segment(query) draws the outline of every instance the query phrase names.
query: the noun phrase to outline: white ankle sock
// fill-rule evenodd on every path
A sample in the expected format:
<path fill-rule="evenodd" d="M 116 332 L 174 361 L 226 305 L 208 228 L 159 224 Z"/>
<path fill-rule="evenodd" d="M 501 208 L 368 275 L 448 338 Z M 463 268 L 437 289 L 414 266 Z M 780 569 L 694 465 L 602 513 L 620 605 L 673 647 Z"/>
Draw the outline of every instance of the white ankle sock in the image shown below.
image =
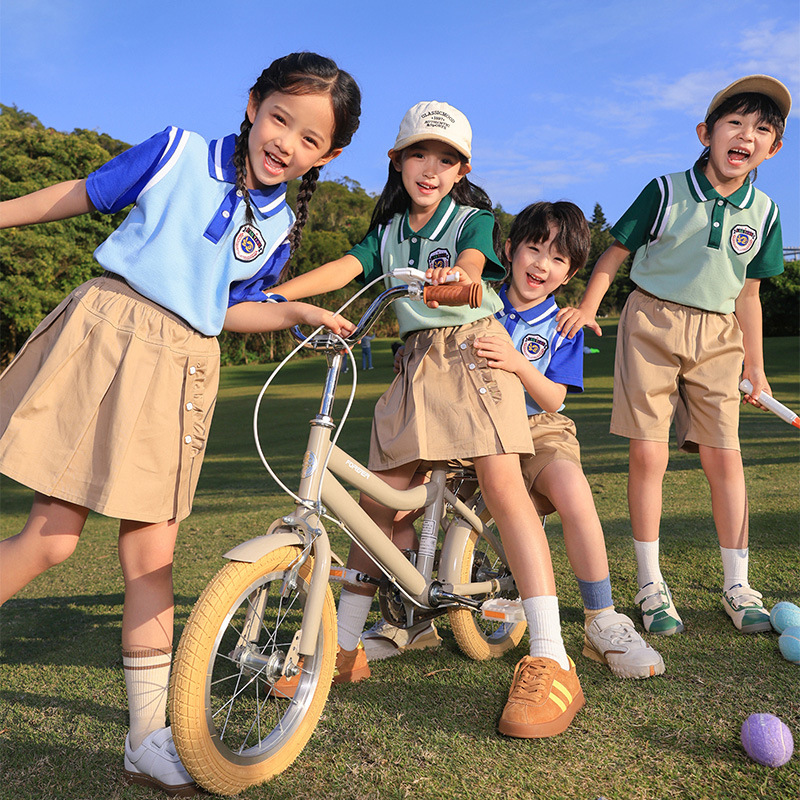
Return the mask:
<path fill-rule="evenodd" d="M 541 596 L 524 599 L 522 603 L 528 625 L 530 641 L 529 655 L 536 657 L 546 657 L 557 661 L 563 669 L 569 670 L 570 665 L 561 634 L 558 600 L 556 596 Z"/>
<path fill-rule="evenodd" d="M 373 596 L 357 594 L 344 589 L 341 593 L 337 614 L 338 634 L 338 642 L 340 649 L 350 651 L 356 648 L 363 632 L 372 603 Z"/>
<path fill-rule="evenodd" d="M 638 569 L 637 574 L 637 578 L 639 589 L 650 583 L 656 583 L 664 581 L 660 568 L 659 561 L 659 538 L 652 542 L 641 542 L 634 539 L 634 546 Z"/>
<path fill-rule="evenodd" d="M 723 581 L 723 590 L 726 591 L 737 585 L 748 585 L 749 548 L 735 549 L 720 547 L 724 574 Z"/>
<path fill-rule="evenodd" d="M 123 664 L 128 698 L 130 722 L 129 738 L 131 749 L 136 750 L 147 735 L 166 726 L 166 707 L 168 692 L 171 658 L 171 650 L 156 649 L 122 650 Z"/>

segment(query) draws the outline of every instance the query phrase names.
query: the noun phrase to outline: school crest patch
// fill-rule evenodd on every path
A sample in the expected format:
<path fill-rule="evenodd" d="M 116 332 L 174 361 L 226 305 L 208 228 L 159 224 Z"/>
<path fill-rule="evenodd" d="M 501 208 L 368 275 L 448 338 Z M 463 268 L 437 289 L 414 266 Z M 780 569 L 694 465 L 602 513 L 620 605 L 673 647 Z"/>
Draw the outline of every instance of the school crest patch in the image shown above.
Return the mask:
<path fill-rule="evenodd" d="M 445 248 L 439 248 L 430 253 L 428 257 L 428 268 L 433 269 L 450 266 L 450 252 Z"/>
<path fill-rule="evenodd" d="M 249 224 L 245 224 L 240 228 L 235 237 L 233 246 L 235 258 L 240 261 L 247 262 L 253 261 L 263 253 L 265 248 L 265 241 L 260 231 L 255 227 Z"/>
<path fill-rule="evenodd" d="M 530 361 L 535 361 L 541 359 L 547 351 L 549 345 L 547 339 L 538 334 L 527 334 L 524 338 L 519 349 L 525 357 Z"/>
<path fill-rule="evenodd" d="M 743 224 L 734 226 L 731 233 L 731 245 L 734 251 L 738 254 L 742 254 L 750 250 L 757 240 L 757 231 L 749 226 Z"/>

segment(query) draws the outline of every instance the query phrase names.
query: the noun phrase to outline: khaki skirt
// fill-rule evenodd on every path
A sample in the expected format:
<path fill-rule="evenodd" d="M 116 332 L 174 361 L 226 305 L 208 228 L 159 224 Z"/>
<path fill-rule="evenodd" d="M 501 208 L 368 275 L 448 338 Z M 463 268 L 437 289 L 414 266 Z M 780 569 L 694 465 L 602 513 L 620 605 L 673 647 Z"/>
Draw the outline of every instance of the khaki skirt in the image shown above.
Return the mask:
<path fill-rule="evenodd" d="M 476 338 L 494 335 L 508 337 L 507 332 L 493 316 L 458 327 L 439 328 L 414 332 L 407 337 L 401 371 L 376 405 L 372 429 L 369 468 L 373 470 L 385 470 L 418 460 L 445 461 L 508 453 L 529 454 L 533 452 L 521 382 L 515 374 L 489 367 L 485 359 L 477 356 L 472 345 Z"/>
<path fill-rule="evenodd" d="M 219 350 L 216 338 L 202 335 L 177 316 L 138 294 L 121 279 L 108 274 L 82 284 L 44 319 L 0 378 L 0 472 L 42 494 L 71 502 L 108 516 L 145 522 L 180 520 L 190 513 L 218 388 Z"/>

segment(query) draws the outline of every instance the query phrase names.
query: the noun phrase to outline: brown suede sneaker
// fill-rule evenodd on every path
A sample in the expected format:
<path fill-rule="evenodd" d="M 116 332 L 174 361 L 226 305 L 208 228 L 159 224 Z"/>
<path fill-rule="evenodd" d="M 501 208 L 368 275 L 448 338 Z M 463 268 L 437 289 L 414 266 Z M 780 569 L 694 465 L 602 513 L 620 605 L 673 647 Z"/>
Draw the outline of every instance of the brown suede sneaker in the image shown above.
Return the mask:
<path fill-rule="evenodd" d="M 356 649 L 349 651 L 338 649 L 333 680 L 333 684 L 356 682 L 370 677 L 371 672 L 367 662 L 366 654 L 360 641 Z M 299 674 L 289 679 L 282 675 L 270 689 L 270 695 L 276 697 L 293 698 L 299 684 Z M 301 672 L 303 668 L 303 661 L 301 657 L 299 664 Z"/>
<path fill-rule="evenodd" d="M 563 670 L 556 661 L 548 658 L 525 656 L 517 664 L 508 699 L 500 720 L 498 728 L 501 734 L 518 738 L 543 738 L 556 735 L 566 730 L 577 712 L 586 703 L 578 679 L 574 663 L 571 658 L 569 671 Z"/>

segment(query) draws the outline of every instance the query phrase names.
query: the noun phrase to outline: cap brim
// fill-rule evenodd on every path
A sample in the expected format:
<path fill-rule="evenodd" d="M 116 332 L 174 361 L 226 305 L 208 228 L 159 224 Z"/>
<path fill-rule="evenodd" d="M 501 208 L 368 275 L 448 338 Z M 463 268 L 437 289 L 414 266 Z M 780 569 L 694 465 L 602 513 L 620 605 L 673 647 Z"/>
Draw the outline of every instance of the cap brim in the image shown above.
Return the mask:
<path fill-rule="evenodd" d="M 469 161 L 471 160 L 471 154 L 467 148 L 454 142 L 447 137 L 438 135 L 434 133 L 427 132 L 423 134 L 417 134 L 400 139 L 398 138 L 393 147 L 389 152 L 390 154 L 404 149 L 413 144 L 423 141 L 439 141 L 449 145 L 462 155 Z"/>
<path fill-rule="evenodd" d="M 791 95 L 787 87 L 780 81 L 770 76 L 758 74 L 743 77 L 735 81 L 715 95 L 708 107 L 706 114 L 706 118 L 727 99 L 737 94 L 746 93 L 756 93 L 763 94 L 769 97 L 775 102 L 784 118 L 788 117 L 792 104 Z"/>

